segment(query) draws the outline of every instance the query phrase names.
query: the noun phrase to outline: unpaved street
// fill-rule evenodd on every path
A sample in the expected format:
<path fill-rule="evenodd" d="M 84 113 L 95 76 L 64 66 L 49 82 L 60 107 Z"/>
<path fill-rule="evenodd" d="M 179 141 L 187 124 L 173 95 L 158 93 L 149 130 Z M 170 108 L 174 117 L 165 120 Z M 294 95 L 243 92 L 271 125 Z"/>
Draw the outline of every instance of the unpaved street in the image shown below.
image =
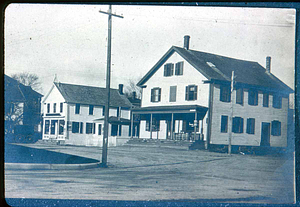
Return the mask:
<path fill-rule="evenodd" d="M 109 168 L 102 168 L 79 170 L 5 170 L 5 194 L 7 198 L 81 199 L 114 200 L 152 200 L 201 201 L 205 200 L 218 201 L 262 203 L 293 203 L 294 192 L 293 187 L 293 159 L 285 157 L 242 155 L 238 154 L 230 155 L 198 150 L 193 151 L 156 146 L 129 145 L 109 148 L 108 154 Z M 50 150 L 99 159 L 101 158 L 101 149 L 92 147 L 53 146 L 31 145 L 37 148 L 46 148 Z"/>

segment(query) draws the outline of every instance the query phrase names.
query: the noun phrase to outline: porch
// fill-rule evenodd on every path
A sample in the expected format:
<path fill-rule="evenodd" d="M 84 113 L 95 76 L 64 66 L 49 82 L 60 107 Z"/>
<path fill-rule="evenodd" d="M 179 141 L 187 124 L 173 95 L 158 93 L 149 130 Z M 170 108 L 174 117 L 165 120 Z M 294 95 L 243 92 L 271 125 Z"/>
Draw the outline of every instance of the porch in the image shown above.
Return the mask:
<path fill-rule="evenodd" d="M 139 138 L 148 139 L 155 139 L 180 140 L 193 141 L 200 140 L 204 140 L 204 122 L 203 120 L 207 112 L 208 108 L 203 106 L 195 105 L 182 105 L 178 106 L 164 106 L 150 107 L 136 108 L 132 110 L 131 119 L 132 123 L 134 120 L 139 122 L 139 126 L 140 130 Z M 130 125 L 133 126 L 133 123 Z"/>

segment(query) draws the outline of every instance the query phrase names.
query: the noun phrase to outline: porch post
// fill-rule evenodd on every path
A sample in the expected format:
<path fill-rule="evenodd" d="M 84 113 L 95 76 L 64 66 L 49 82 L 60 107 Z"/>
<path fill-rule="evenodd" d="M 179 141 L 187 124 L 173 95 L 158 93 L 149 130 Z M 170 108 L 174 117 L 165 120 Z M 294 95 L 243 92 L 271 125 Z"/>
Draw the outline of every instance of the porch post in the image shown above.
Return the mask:
<path fill-rule="evenodd" d="M 174 116 L 173 118 L 173 112 L 171 115 L 171 140 L 173 140 L 173 120 Z"/>
<path fill-rule="evenodd" d="M 133 138 L 133 112 L 131 112 L 131 138 Z"/>
<path fill-rule="evenodd" d="M 197 121 L 197 110 L 195 113 L 194 127 L 194 141 L 196 141 L 196 135 Z"/>
<path fill-rule="evenodd" d="M 152 139 L 152 117 L 153 119 L 152 114 L 151 112 L 150 119 L 150 139 Z"/>

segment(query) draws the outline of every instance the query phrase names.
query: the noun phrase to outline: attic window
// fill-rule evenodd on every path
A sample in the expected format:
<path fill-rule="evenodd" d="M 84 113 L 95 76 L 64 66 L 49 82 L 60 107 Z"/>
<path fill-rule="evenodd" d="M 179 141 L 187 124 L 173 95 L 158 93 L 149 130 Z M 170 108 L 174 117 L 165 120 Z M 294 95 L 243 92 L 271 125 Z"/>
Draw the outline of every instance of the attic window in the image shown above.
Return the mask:
<path fill-rule="evenodd" d="M 172 76 L 173 76 L 174 66 L 174 64 L 172 63 L 167 63 L 169 64 L 165 64 L 164 67 L 164 75 L 165 77 Z"/>

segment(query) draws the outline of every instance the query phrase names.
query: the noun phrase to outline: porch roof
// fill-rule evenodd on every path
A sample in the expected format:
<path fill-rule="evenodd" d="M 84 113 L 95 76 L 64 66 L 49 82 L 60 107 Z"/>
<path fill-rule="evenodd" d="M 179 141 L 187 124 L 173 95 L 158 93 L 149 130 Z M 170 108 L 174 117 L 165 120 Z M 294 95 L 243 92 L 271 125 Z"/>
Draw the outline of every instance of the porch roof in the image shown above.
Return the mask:
<path fill-rule="evenodd" d="M 109 123 L 114 124 L 125 125 L 129 125 L 130 123 L 130 119 L 127 119 L 114 116 L 110 116 L 109 119 Z M 105 118 L 103 118 L 105 117 L 93 120 L 95 122 L 100 121 L 104 121 Z"/>
<path fill-rule="evenodd" d="M 199 113 L 203 113 L 205 114 L 207 112 L 208 108 L 203 106 L 197 105 L 176 105 L 172 106 L 158 106 L 148 107 L 136 108 L 132 109 L 132 113 L 135 114 L 143 114 L 160 113 L 195 113 L 195 112 Z"/>

